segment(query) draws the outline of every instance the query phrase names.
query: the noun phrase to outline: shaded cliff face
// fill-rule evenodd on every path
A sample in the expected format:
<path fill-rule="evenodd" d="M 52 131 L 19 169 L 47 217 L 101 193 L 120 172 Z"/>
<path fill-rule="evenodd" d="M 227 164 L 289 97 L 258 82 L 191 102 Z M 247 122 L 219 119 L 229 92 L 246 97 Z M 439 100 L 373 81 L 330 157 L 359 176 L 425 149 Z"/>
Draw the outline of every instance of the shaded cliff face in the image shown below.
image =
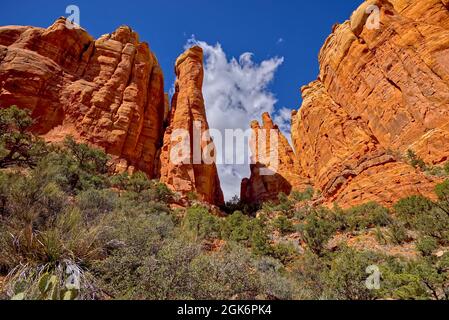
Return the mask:
<path fill-rule="evenodd" d="M 146 43 L 140 43 L 137 36 L 129 27 L 120 27 L 113 33 L 95 40 L 82 29 L 70 29 L 66 27 L 65 19 L 61 18 L 47 29 L 28 27 L 0 27 L 0 107 L 14 105 L 32 110 L 32 117 L 36 120 L 35 132 L 42 135 L 49 141 L 59 141 L 69 134 L 80 140 L 85 141 L 102 148 L 108 153 L 115 156 L 121 170 L 132 169 L 142 170 L 153 177 L 155 159 L 162 135 L 164 108 L 163 76 L 156 58 Z"/>
<path fill-rule="evenodd" d="M 202 200 L 213 204 L 220 205 L 224 203 L 224 199 L 215 162 L 211 163 L 203 160 L 202 154 L 215 154 L 212 150 L 213 142 L 210 137 L 195 141 L 194 126 L 200 136 L 209 130 L 202 91 L 202 87 L 204 75 L 203 64 L 203 50 L 196 46 L 189 49 L 177 59 L 175 69 L 177 79 L 175 85 L 175 91 L 172 101 L 172 106 L 169 118 L 169 124 L 165 132 L 161 157 L 161 180 L 174 190 L 186 194 L 193 192 Z M 181 149 L 180 143 L 186 142 L 187 150 L 179 151 L 181 158 L 175 159 L 178 155 L 177 149 Z M 196 155 L 200 155 L 200 161 L 195 161 Z M 195 144 L 198 143 L 198 148 L 195 152 Z"/>
<path fill-rule="evenodd" d="M 251 123 L 252 135 L 250 142 L 250 147 L 252 156 L 251 175 L 249 179 L 243 179 L 241 186 L 241 199 L 245 202 L 249 203 L 260 202 L 277 199 L 280 193 L 290 194 L 293 189 L 304 189 L 307 185 L 307 179 L 299 174 L 295 168 L 295 164 L 296 158 L 294 152 L 287 139 L 273 122 L 269 114 L 265 112 L 262 116 L 262 127 L 257 120 Z"/>
<path fill-rule="evenodd" d="M 449 41 L 449 11 L 443 2 L 430 0 L 421 1 L 367 1 L 353 15 L 350 21 L 334 27 L 333 32 L 326 41 L 319 55 L 320 71 L 318 80 L 302 88 L 303 102 L 299 112 L 293 114 L 292 135 L 298 161 L 297 169 L 309 178 L 315 187 L 322 191 L 327 202 L 336 202 L 343 206 L 355 205 L 369 201 L 376 201 L 388 205 L 402 197 L 413 194 L 431 195 L 436 181 L 411 167 L 394 154 L 405 154 L 408 149 L 413 150 L 428 163 L 440 164 L 449 158 Z M 380 8 L 380 28 L 370 30 L 366 23 L 368 16 L 365 12 L 367 6 L 373 4 Z"/>

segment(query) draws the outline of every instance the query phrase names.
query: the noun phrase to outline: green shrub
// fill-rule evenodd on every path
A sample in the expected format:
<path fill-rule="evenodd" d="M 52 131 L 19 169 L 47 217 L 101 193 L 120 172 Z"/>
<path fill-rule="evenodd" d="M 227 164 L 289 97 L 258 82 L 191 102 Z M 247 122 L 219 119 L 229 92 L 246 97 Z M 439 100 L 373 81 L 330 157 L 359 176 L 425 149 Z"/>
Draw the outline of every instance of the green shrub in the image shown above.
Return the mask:
<path fill-rule="evenodd" d="M 291 196 L 295 201 L 300 202 L 312 200 L 315 192 L 313 188 L 309 187 L 303 192 L 295 191 L 292 192 Z"/>
<path fill-rule="evenodd" d="M 308 300 L 320 300 L 328 298 L 325 293 L 327 288 L 326 277 L 329 268 L 327 259 L 319 256 L 308 250 L 298 258 L 293 269 L 293 275 L 298 285 L 302 290 L 302 298 Z"/>
<path fill-rule="evenodd" d="M 367 272 L 368 267 L 376 265 L 378 261 L 377 257 L 373 254 L 369 252 L 361 252 L 351 248 L 345 248 L 335 254 L 330 263 L 330 269 L 326 276 L 326 296 L 340 300 L 371 300 L 376 298 L 376 290 L 371 290 L 367 288 L 366 281 L 369 275 Z"/>
<path fill-rule="evenodd" d="M 425 236 L 421 238 L 420 238 L 416 245 L 417 250 L 422 253 L 423 256 L 431 256 L 434 251 L 438 248 L 438 243 L 435 238 Z"/>
<path fill-rule="evenodd" d="M 215 239 L 220 238 L 221 232 L 221 223 L 220 219 L 216 217 L 209 213 L 207 209 L 199 206 L 195 206 L 187 209 L 187 213 L 184 219 L 183 224 L 184 229 L 196 239 Z"/>
<path fill-rule="evenodd" d="M 318 255 L 322 254 L 324 250 L 326 245 L 338 229 L 338 225 L 334 222 L 333 213 L 323 208 L 320 208 L 311 212 L 300 228 L 300 232 L 305 242 L 311 251 Z"/>
<path fill-rule="evenodd" d="M 392 223 L 388 230 L 388 234 L 390 242 L 397 245 L 400 245 L 408 241 L 410 241 L 410 237 L 408 235 L 407 230 L 404 226 L 404 225 L 398 222 L 393 222 L 395 223 Z"/>
<path fill-rule="evenodd" d="M 408 150 L 407 153 L 407 158 L 410 164 L 411 165 L 415 168 L 418 168 L 423 171 L 426 171 L 427 167 L 424 161 L 419 157 L 416 154 L 413 150 Z"/>
<path fill-rule="evenodd" d="M 389 225 L 392 221 L 390 211 L 386 208 L 381 206 L 375 202 L 371 202 L 360 206 L 355 207 L 344 212 L 343 216 L 345 220 L 344 225 L 345 223 L 346 228 L 352 231 L 359 231 L 364 230 L 369 228 L 380 227 L 384 227 Z"/>
<path fill-rule="evenodd" d="M 291 243 L 287 242 L 282 242 L 272 246 L 272 251 L 271 256 L 277 259 L 283 263 L 285 265 L 286 265 L 292 262 L 296 259 L 298 255 L 298 251 L 295 246 Z"/>
<path fill-rule="evenodd" d="M 272 254 L 273 249 L 272 248 L 270 244 L 270 240 L 266 229 L 262 222 L 261 223 L 258 219 L 254 225 L 254 228 L 251 237 L 251 244 L 252 250 L 254 254 L 260 256 L 264 256 Z"/>
<path fill-rule="evenodd" d="M 252 224 L 250 218 L 246 216 L 240 211 L 236 211 L 231 215 L 227 217 L 223 224 L 222 235 L 225 239 L 238 242 L 244 241 L 248 241 L 251 237 L 253 231 Z"/>
<path fill-rule="evenodd" d="M 422 196 L 412 196 L 400 200 L 394 205 L 394 209 L 399 219 L 403 221 L 406 225 L 408 227 L 414 228 L 416 225 L 416 216 L 422 214 L 426 214 L 431 211 L 435 207 L 434 203 L 430 200 Z"/>
<path fill-rule="evenodd" d="M 449 209 L 449 180 L 447 180 L 442 183 L 442 184 L 437 185 L 435 191 L 440 201 L 444 203 L 443 204 L 445 207 L 445 209 Z"/>
<path fill-rule="evenodd" d="M 275 230 L 279 231 L 282 235 L 286 235 L 295 232 L 295 228 L 292 222 L 287 217 L 283 215 L 279 215 L 272 223 L 273 226 Z"/>
<path fill-rule="evenodd" d="M 449 296 L 448 294 L 449 286 L 449 256 L 447 253 L 442 257 L 437 259 L 431 258 L 423 258 L 416 260 L 397 260 L 383 267 L 382 272 L 382 288 L 381 290 L 383 298 L 407 300 L 447 300 Z"/>
<path fill-rule="evenodd" d="M 80 193 L 76 196 L 76 204 L 79 209 L 84 216 L 93 219 L 101 215 L 110 213 L 116 209 L 118 201 L 118 197 L 117 193 L 110 190 L 90 190 L 88 191 L 84 191 Z"/>
<path fill-rule="evenodd" d="M 45 142 L 29 133 L 29 130 L 33 123 L 29 111 L 20 109 L 15 106 L 5 109 L 0 109 L 0 168 L 5 168 L 13 166 L 28 166 L 32 167 L 36 165 L 40 158 L 44 156 L 47 152 L 46 146 Z"/>

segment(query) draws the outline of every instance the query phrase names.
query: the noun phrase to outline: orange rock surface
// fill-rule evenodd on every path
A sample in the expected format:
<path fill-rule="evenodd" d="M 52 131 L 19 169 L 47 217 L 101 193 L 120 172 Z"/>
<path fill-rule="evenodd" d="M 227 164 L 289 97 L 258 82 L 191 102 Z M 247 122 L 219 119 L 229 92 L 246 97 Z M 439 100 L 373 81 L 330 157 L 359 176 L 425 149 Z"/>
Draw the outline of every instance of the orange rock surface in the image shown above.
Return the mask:
<path fill-rule="evenodd" d="M 318 80 L 302 88 L 303 103 L 298 113 L 293 113 L 292 128 L 292 138 L 297 155 L 297 170 L 308 177 L 316 189 L 321 190 L 328 203 L 336 202 L 345 207 L 375 200 L 387 206 L 402 197 L 413 194 L 432 195 L 436 180 L 413 168 L 403 160 L 408 149 L 414 150 L 426 163 L 441 164 L 449 158 L 449 41 L 449 12 L 446 2 L 430 0 L 414 0 L 378 1 L 372 0 L 365 3 L 352 14 L 351 20 L 335 27 L 319 53 L 320 71 Z M 369 28 L 376 17 L 376 11 L 368 15 L 366 10 L 370 4 L 379 7 L 379 28 Z"/>
<path fill-rule="evenodd" d="M 308 183 L 322 192 L 324 202 L 329 205 L 337 203 L 343 208 L 373 201 L 389 206 L 402 197 L 417 194 L 433 197 L 434 186 L 439 180 L 415 169 L 404 160 L 408 150 L 412 150 L 428 164 L 440 165 L 449 159 L 449 20 L 448 1 L 430 0 L 368 0 L 355 11 L 350 20 L 334 27 L 319 54 L 320 72 L 317 80 L 302 88 L 303 103 L 299 110 L 292 113 L 292 126 L 291 131 L 295 154 L 287 143 L 279 143 L 279 169 L 275 176 L 261 176 L 258 170 L 267 164 L 261 161 L 251 167 L 252 177 L 242 182 L 242 199 L 251 202 L 272 199 L 278 193 L 296 189 L 302 191 Z M 271 120 L 265 118 L 263 127 L 273 127 Z M 260 127 L 254 122 L 253 129 L 257 131 Z"/>
<path fill-rule="evenodd" d="M 241 199 L 246 203 L 258 202 L 277 199 L 279 193 L 289 194 L 294 189 L 301 189 L 306 183 L 306 179 L 299 176 L 295 171 L 295 154 L 287 139 L 273 122 L 269 114 L 265 112 L 262 116 L 262 126 L 256 121 L 251 122 L 252 136 L 250 143 L 250 147 L 252 155 L 251 176 L 249 179 L 243 179 L 241 186 Z"/>
<path fill-rule="evenodd" d="M 83 29 L 67 29 L 65 19 L 61 18 L 47 29 L 15 26 L 0 27 L 0 107 L 8 107 L 14 105 L 31 110 L 33 117 L 36 121 L 35 131 L 51 141 L 57 141 L 70 134 L 76 138 L 102 148 L 116 158 L 123 170 L 130 168 L 145 171 L 151 178 L 154 174 L 154 165 L 162 134 L 164 107 L 163 75 L 156 58 L 146 43 L 139 42 L 137 34 L 128 27 L 121 27 L 111 34 L 105 35 L 95 40 Z"/>
<path fill-rule="evenodd" d="M 201 140 L 201 135 L 209 130 L 202 91 L 202 87 L 204 75 L 203 64 L 203 52 L 200 47 L 194 46 L 181 55 L 176 62 L 175 70 L 177 78 L 175 85 L 175 91 L 172 101 L 172 106 L 169 118 L 169 125 L 165 132 L 163 147 L 161 153 L 161 180 L 174 190 L 184 194 L 195 193 L 203 201 L 219 205 L 225 203 L 215 162 L 215 151 L 213 147 L 213 142 L 209 135 Z M 187 143 L 187 152 L 175 152 L 183 141 Z M 195 141 L 194 130 L 195 123 L 198 123 L 198 131 L 200 140 Z M 211 154 L 213 162 L 204 161 L 202 154 Z M 179 132 L 186 134 L 187 141 L 182 140 L 182 136 L 178 135 Z M 199 154 L 199 161 L 194 161 Z M 198 146 L 196 151 L 194 145 Z"/>

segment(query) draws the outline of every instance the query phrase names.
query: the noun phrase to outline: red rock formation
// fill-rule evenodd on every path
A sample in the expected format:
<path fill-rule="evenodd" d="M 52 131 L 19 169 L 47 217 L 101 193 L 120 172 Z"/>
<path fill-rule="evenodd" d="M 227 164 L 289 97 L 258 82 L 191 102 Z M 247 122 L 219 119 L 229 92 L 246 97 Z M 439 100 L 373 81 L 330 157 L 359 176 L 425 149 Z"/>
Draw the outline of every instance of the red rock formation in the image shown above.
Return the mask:
<path fill-rule="evenodd" d="M 262 116 L 263 123 L 261 127 L 257 121 L 252 122 L 251 127 L 253 131 L 250 147 L 252 153 L 251 176 L 249 179 L 243 179 L 241 186 L 241 198 L 244 202 L 251 203 L 277 199 L 279 193 L 290 194 L 293 188 L 300 189 L 306 185 L 307 180 L 299 176 L 295 171 L 295 155 L 291 146 L 286 138 L 272 120 L 268 113 L 264 113 Z"/>
<path fill-rule="evenodd" d="M 161 156 L 161 180 L 173 189 L 185 195 L 194 192 L 199 196 L 200 200 L 219 205 L 225 203 L 215 163 L 205 163 L 201 156 L 205 153 L 215 154 L 211 149 L 213 143 L 210 137 L 201 141 L 195 139 L 194 132 L 195 122 L 199 123 L 199 135 L 209 130 L 202 92 L 202 87 L 204 74 L 203 65 L 203 50 L 196 46 L 189 49 L 177 59 L 175 70 L 177 78 L 175 85 L 175 93 L 172 100 L 172 105 L 168 127 L 165 132 L 164 141 Z M 183 145 L 179 142 L 187 142 L 185 152 L 175 152 Z M 179 133 L 185 133 L 183 141 Z M 197 155 L 200 155 L 199 161 L 194 161 Z M 176 159 L 178 154 L 182 159 Z M 198 148 L 194 148 L 197 142 Z"/>
<path fill-rule="evenodd" d="M 293 114 L 292 137 L 298 157 L 298 170 L 307 176 L 316 188 L 321 190 L 329 203 L 336 201 L 344 207 L 373 200 L 388 205 L 404 196 L 421 193 L 430 196 L 436 181 L 406 164 L 402 157 L 392 156 L 397 153 L 404 154 L 411 148 L 428 163 L 441 164 L 449 158 L 449 25 L 449 13 L 446 2 L 431 0 L 366 1 L 352 16 L 351 20 L 336 26 L 320 52 L 319 59 L 321 68 L 318 80 L 303 88 L 303 103 L 299 112 Z M 366 13 L 367 6 L 375 4 L 380 10 L 380 24 L 378 29 L 371 29 L 366 22 L 376 17 Z"/>
<path fill-rule="evenodd" d="M 68 134 L 102 148 L 108 153 L 121 160 L 122 170 L 129 167 L 141 170 L 153 176 L 153 167 L 162 135 L 164 108 L 163 75 L 156 58 L 146 43 L 139 42 L 137 34 L 128 27 L 120 27 L 113 33 L 94 40 L 84 29 L 70 29 L 66 27 L 65 19 L 61 18 L 47 29 L 14 26 L 0 27 L 0 107 L 14 105 L 31 110 L 36 122 L 35 131 L 51 141 L 60 140 Z"/>

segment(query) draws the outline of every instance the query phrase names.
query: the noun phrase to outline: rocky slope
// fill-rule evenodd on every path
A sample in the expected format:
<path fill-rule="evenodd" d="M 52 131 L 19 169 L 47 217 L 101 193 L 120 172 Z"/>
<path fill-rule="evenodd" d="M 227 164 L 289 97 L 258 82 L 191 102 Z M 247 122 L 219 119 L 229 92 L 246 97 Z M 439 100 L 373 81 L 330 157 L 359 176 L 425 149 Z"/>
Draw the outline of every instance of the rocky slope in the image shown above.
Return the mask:
<path fill-rule="evenodd" d="M 151 178 L 160 177 L 162 168 L 162 178 L 177 191 L 184 193 L 194 191 L 207 201 L 220 204 L 222 197 L 215 165 L 196 165 L 193 171 L 185 170 L 189 177 L 183 177 L 184 168 L 173 167 L 165 162 L 161 165 L 160 159 L 165 127 L 169 112 L 168 96 L 164 94 L 163 75 L 155 55 L 151 52 L 147 43 L 140 42 L 137 34 L 128 27 L 121 27 L 111 34 L 104 35 L 95 41 L 84 29 L 68 29 L 64 18 L 60 18 L 53 25 L 46 29 L 32 27 L 14 26 L 0 27 L 0 108 L 14 105 L 31 110 L 36 123 L 34 130 L 48 141 L 57 142 L 69 135 L 103 149 L 113 157 L 118 172 L 142 170 Z M 179 90 L 176 95 L 169 130 L 191 126 L 193 120 L 202 119 L 207 126 L 201 93 L 202 69 L 202 55 L 196 50 L 192 50 L 200 60 L 191 59 L 191 54 L 183 55 L 177 63 L 178 84 Z M 178 179 L 191 182 L 186 184 Z"/>
<path fill-rule="evenodd" d="M 296 155 L 295 173 L 308 179 L 316 190 L 321 190 L 325 200 L 329 204 L 336 202 L 345 207 L 373 201 L 388 205 L 402 197 L 413 194 L 423 194 L 431 197 L 436 179 L 428 176 L 407 164 L 403 156 L 408 150 L 412 150 L 427 163 L 435 165 L 444 163 L 449 157 L 449 35 L 449 13 L 447 1 L 431 0 L 377 0 L 370 0 L 361 5 L 354 13 L 349 21 L 334 27 L 319 54 L 320 72 L 317 80 L 302 88 L 303 103 L 298 112 L 292 112 L 292 138 Z M 379 28 L 372 28 L 377 12 L 379 12 Z M 375 10 L 370 14 L 366 12 L 370 5 L 376 5 L 379 11 Z M 285 176 L 292 186 L 299 183 L 295 180 Z"/>

